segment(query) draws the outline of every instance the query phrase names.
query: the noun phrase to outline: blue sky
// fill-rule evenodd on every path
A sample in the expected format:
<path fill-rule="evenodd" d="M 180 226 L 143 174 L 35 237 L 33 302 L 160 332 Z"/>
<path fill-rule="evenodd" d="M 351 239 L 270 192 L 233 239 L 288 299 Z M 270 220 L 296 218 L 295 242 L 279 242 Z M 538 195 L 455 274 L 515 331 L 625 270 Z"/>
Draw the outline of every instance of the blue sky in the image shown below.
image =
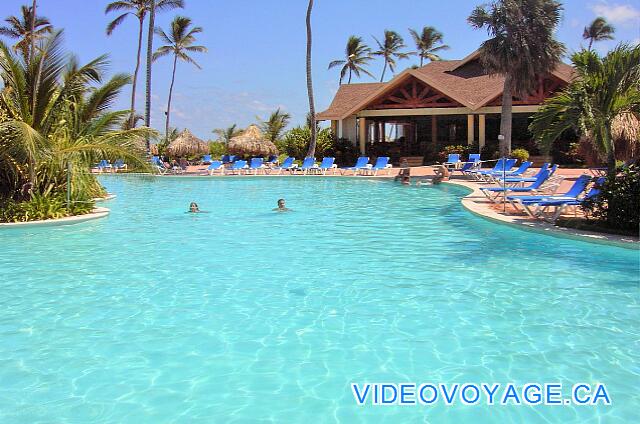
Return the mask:
<path fill-rule="evenodd" d="M 305 73 L 305 24 L 306 0 L 236 0 L 232 1 L 186 0 L 186 9 L 164 13 L 158 17 L 157 24 L 165 28 L 176 13 L 188 16 L 205 30 L 199 37 L 199 43 L 208 47 L 210 53 L 194 56 L 202 67 L 202 71 L 186 63 L 179 63 L 172 112 L 172 126 L 187 127 L 204 139 L 213 138 L 212 129 L 236 124 L 244 126 L 256 121 L 256 116 L 264 118 L 278 106 L 292 114 L 294 125 L 303 122 L 308 109 Z M 434 26 L 444 34 L 445 42 L 452 48 L 441 55 L 446 59 L 462 58 L 474 50 L 487 37 L 485 32 L 472 30 L 466 22 L 466 17 L 481 0 L 426 1 L 422 0 L 316 0 L 313 15 L 313 74 L 317 111 L 324 110 L 328 106 L 338 87 L 338 69 L 326 70 L 330 60 L 342 58 L 347 38 L 353 34 L 364 37 L 369 46 L 374 44 L 372 34 L 380 38 L 385 29 L 395 29 L 411 44 L 407 28 L 421 28 L 426 25 Z M 133 73 L 137 22 L 130 18 L 108 38 L 104 30 L 111 17 L 103 15 L 107 0 L 39 0 L 39 13 L 47 17 L 57 28 L 64 28 L 67 48 L 85 62 L 103 53 L 110 53 L 113 72 Z M 617 41 L 597 43 L 596 49 L 605 51 L 620 41 L 640 42 L 640 0 L 565 0 L 563 21 L 558 32 L 558 38 L 567 45 L 569 52 L 581 48 L 583 27 L 597 15 L 605 15 L 617 28 Z M 159 129 L 164 129 L 164 118 L 172 61 L 164 57 L 154 67 L 152 125 Z M 25 0 L 1 0 L 0 17 L 16 14 Z M 144 99 L 144 78 L 142 74 L 139 84 L 138 109 L 142 111 Z M 380 75 L 383 63 L 378 59 L 369 70 L 375 75 Z M 124 93 L 118 103 L 121 108 L 128 108 L 128 93 Z M 400 62 L 399 70 L 416 63 L 416 58 Z M 366 76 L 361 81 L 374 81 Z"/>

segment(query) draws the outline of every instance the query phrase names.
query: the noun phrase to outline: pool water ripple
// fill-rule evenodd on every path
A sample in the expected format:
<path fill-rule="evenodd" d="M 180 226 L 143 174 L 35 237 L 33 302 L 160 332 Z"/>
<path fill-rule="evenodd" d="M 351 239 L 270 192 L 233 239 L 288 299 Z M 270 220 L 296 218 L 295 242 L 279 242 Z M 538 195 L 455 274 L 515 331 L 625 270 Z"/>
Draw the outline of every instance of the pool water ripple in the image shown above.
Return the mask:
<path fill-rule="evenodd" d="M 62 423 L 359 422 L 517 423 L 524 422 L 640 422 L 640 333 L 639 252 L 544 236 L 487 222 L 466 212 L 458 201 L 465 191 L 456 187 L 405 187 L 386 181 L 310 178 L 160 178 L 106 176 L 102 182 L 119 197 L 107 204 L 113 213 L 106 219 L 65 227 L 0 231 L 0 289 L 0 423 Z M 564 382 L 605 382 L 614 401 L 611 407 L 397 407 L 356 407 L 349 383 L 380 382 Z M 294 211 L 283 214 L 270 211 L 281 196 Z M 191 200 L 209 213 L 193 215 L 184 213 Z"/>

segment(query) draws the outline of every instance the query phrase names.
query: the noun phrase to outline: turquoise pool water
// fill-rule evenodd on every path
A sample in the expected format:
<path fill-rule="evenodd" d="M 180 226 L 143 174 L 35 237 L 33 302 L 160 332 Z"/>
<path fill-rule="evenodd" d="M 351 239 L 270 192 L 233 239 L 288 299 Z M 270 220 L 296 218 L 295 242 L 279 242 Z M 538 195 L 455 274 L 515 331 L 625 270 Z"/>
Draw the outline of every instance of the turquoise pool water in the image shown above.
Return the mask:
<path fill-rule="evenodd" d="M 458 200 L 466 191 L 455 187 L 403 187 L 390 182 L 320 178 L 160 178 L 105 176 L 102 182 L 119 197 L 105 205 L 113 210 L 109 218 L 73 226 L 0 231 L 0 423 L 294 423 L 415 422 L 448 423 L 597 422 L 620 423 L 640 422 L 640 265 L 639 252 L 540 235 L 490 223 L 463 211 Z M 350 387 L 350 382 L 481 383 L 574 382 L 605 383 L 614 404 L 600 407 L 518 406 L 356 406 Z M 285 197 L 292 213 L 271 212 L 278 197 Z M 208 213 L 195 215 L 183 213 L 193 199 Z"/>

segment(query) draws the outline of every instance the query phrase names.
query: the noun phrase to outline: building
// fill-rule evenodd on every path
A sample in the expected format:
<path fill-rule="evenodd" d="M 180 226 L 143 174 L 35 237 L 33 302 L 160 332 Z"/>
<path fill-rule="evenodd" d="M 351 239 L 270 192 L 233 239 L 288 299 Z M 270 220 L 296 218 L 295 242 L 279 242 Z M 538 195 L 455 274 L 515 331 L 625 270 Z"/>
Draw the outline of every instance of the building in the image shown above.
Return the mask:
<path fill-rule="evenodd" d="M 432 62 L 420 68 L 407 69 L 386 83 L 365 83 L 341 85 L 328 109 L 316 115 L 318 120 L 331 121 L 332 128 L 337 137 L 347 139 L 358 145 L 361 153 L 373 156 L 389 155 L 396 163 L 400 157 L 430 157 L 447 145 L 464 144 L 478 144 L 480 149 L 488 143 L 497 143 L 500 124 L 501 101 L 504 77 L 486 74 L 479 60 L 479 52 L 475 51 L 464 59 Z M 518 134 L 526 134 L 531 115 L 536 112 L 545 99 L 568 84 L 573 75 L 573 68 L 561 62 L 554 72 L 539 79 L 536 89 L 523 98 L 513 97 L 514 134 L 513 145 L 518 146 Z"/>

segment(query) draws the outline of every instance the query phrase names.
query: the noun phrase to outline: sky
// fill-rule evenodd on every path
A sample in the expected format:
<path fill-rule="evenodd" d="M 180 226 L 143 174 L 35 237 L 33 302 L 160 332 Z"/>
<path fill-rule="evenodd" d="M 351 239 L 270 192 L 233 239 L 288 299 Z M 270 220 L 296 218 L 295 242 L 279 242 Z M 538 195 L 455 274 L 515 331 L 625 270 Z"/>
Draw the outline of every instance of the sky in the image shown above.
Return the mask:
<path fill-rule="evenodd" d="M 242 128 L 263 118 L 279 107 L 292 115 L 292 125 L 302 124 L 308 111 L 305 63 L 306 36 L 305 19 L 307 0 L 185 0 L 187 8 L 161 13 L 155 23 L 165 29 L 176 15 L 188 16 L 204 31 L 198 35 L 198 44 L 208 47 L 208 53 L 192 55 L 202 69 L 183 62 L 178 64 L 172 107 L 171 127 L 187 128 L 205 140 L 215 138 L 211 130 L 237 124 Z M 408 28 L 420 29 L 425 26 L 433 26 L 443 33 L 445 42 L 451 48 L 442 54 L 442 59 L 459 59 L 474 51 L 487 36 L 485 31 L 472 29 L 466 22 L 467 15 L 483 0 L 315 0 L 312 18 L 313 36 L 312 63 L 316 110 L 321 111 L 328 107 L 338 87 L 339 69 L 326 69 L 330 61 L 343 58 L 346 41 L 350 35 L 362 36 L 369 46 L 375 47 L 374 35 L 380 40 L 385 29 L 398 31 L 409 47 L 413 48 Z M 107 52 L 111 59 L 111 73 L 134 73 L 138 21 L 131 16 L 107 38 L 105 27 L 116 15 L 106 16 L 104 10 L 109 0 L 38 0 L 38 14 L 47 17 L 56 28 L 64 29 L 66 47 L 84 63 Z M 556 35 L 567 47 L 569 53 L 585 45 L 581 37 L 584 26 L 597 16 L 605 16 L 616 28 L 616 40 L 597 43 L 595 49 L 605 52 L 619 42 L 640 43 L 640 0 L 564 0 L 563 20 Z M 159 60 L 153 67 L 152 110 L 152 126 L 162 131 L 170 81 L 172 60 L 167 57 Z M 16 14 L 25 0 L 0 0 L 0 18 Z M 138 81 L 137 110 L 144 110 L 144 71 Z M 130 87 L 117 100 L 116 108 L 129 108 Z M 373 75 L 381 76 L 383 62 L 378 58 L 369 69 Z M 419 62 L 414 58 L 400 62 L 396 73 Z M 375 82 L 370 76 L 352 82 Z M 156 37 L 154 49 L 162 43 Z"/>

